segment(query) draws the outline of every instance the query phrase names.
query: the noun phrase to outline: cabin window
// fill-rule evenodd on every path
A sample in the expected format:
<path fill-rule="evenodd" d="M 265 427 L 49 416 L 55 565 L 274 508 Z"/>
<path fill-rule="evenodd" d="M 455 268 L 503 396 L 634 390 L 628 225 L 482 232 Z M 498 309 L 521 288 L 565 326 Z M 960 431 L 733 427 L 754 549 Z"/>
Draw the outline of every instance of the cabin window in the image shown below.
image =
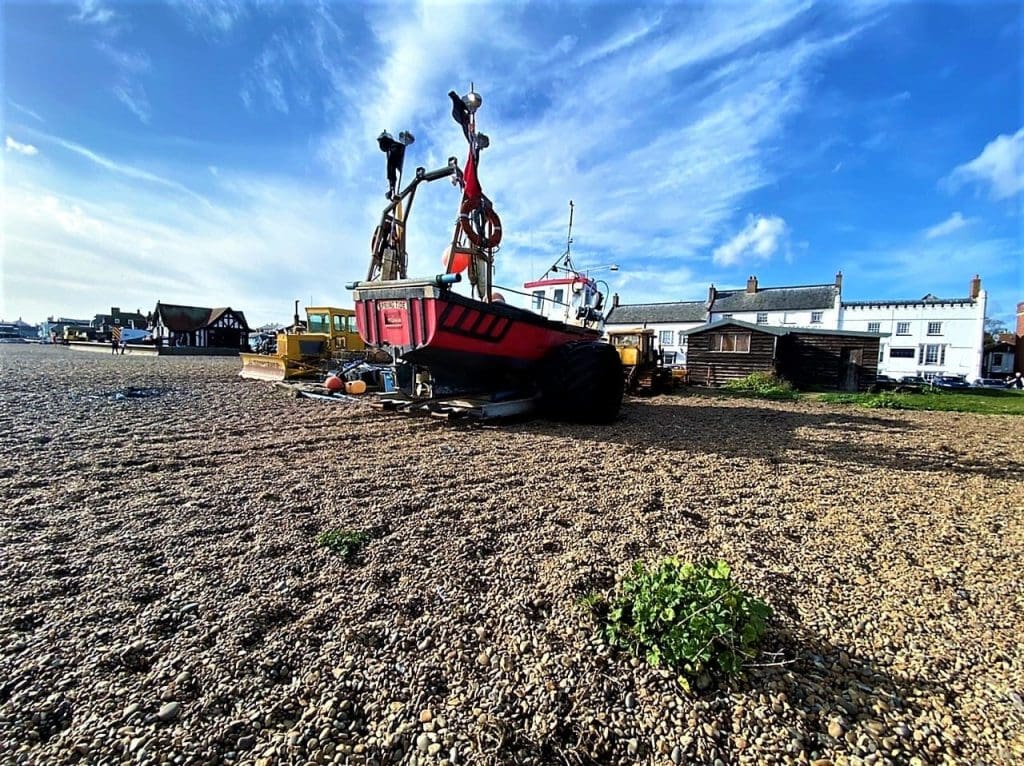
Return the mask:
<path fill-rule="evenodd" d="M 767 312 L 758 312 L 756 315 L 756 324 L 768 324 L 768 316 Z"/>
<path fill-rule="evenodd" d="M 1003 363 L 1003 354 L 999 352 L 994 352 L 993 355 L 992 362 L 993 366 L 1001 367 Z"/>
<path fill-rule="evenodd" d="M 942 334 L 942 322 L 934 322 L 928 322 L 927 329 L 927 334 L 930 336 L 938 336 Z"/>
<path fill-rule="evenodd" d="M 908 358 L 913 359 L 915 355 L 915 352 L 913 348 L 891 348 L 889 352 L 890 358 Z"/>
<path fill-rule="evenodd" d="M 876 333 L 880 332 L 880 322 L 869 322 L 867 327 L 867 331 L 872 333 Z"/>
<path fill-rule="evenodd" d="M 676 352 L 664 352 L 663 357 L 663 363 L 667 365 L 671 364 L 675 364 L 677 356 Z"/>
<path fill-rule="evenodd" d="M 910 321 L 901 321 L 896 323 L 896 335 L 910 335 Z"/>
<path fill-rule="evenodd" d="M 662 346 L 671 346 L 673 342 L 673 337 L 674 333 L 670 330 L 663 330 L 659 332 L 659 341 Z"/>
<path fill-rule="evenodd" d="M 611 344 L 615 347 L 640 347 L 640 337 L 636 334 L 618 334 L 610 336 Z"/>
<path fill-rule="evenodd" d="M 562 288 L 554 289 L 553 298 L 554 302 L 559 303 L 559 304 L 563 303 L 564 295 L 564 291 Z"/>
<path fill-rule="evenodd" d="M 543 290 L 535 290 L 532 294 L 532 308 L 536 311 L 542 310 L 545 294 Z"/>
<path fill-rule="evenodd" d="M 750 333 L 740 333 L 729 332 L 725 333 L 711 333 L 710 340 L 709 350 L 713 352 L 742 353 L 749 353 L 750 349 Z"/>
<path fill-rule="evenodd" d="M 823 311 L 811 311 L 811 324 L 819 324 L 823 322 Z"/>
<path fill-rule="evenodd" d="M 329 333 L 330 327 L 330 318 L 328 314 L 309 314 L 307 318 L 307 332 L 312 333 L 321 333 L 325 334 Z"/>

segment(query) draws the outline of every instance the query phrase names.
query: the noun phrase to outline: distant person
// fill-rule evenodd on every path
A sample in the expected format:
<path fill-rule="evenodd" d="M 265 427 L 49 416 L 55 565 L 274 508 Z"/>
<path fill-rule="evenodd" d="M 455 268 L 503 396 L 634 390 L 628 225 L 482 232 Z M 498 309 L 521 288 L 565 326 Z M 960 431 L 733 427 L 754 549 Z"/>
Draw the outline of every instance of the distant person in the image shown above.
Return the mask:
<path fill-rule="evenodd" d="M 1013 378 L 1008 382 L 1007 387 L 1013 389 L 1020 390 L 1024 390 L 1024 377 L 1021 372 L 1017 372 Z"/>
<path fill-rule="evenodd" d="M 120 352 L 122 356 L 125 352 L 127 343 L 126 339 L 122 338 L 120 346 Z"/>
<path fill-rule="evenodd" d="M 117 354 L 118 348 L 118 342 L 116 338 L 112 336 L 111 339 L 111 344 L 112 354 Z"/>

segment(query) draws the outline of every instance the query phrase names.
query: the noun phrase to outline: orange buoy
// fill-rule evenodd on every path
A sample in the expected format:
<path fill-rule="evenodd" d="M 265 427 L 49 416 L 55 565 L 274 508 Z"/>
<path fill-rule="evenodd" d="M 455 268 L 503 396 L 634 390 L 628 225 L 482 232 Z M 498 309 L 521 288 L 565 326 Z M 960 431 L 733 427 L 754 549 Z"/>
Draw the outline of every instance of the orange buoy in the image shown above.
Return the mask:
<path fill-rule="evenodd" d="M 368 385 L 362 380 L 353 380 L 351 381 L 346 381 L 344 387 L 347 394 L 358 395 L 365 393 Z"/>
<path fill-rule="evenodd" d="M 464 271 L 468 268 L 470 261 L 470 255 L 462 250 L 456 250 L 453 258 L 452 249 L 450 245 L 445 251 L 442 257 L 442 261 L 447 273 L 460 273 Z"/>
<path fill-rule="evenodd" d="M 324 386 L 329 392 L 334 393 L 340 392 L 345 387 L 343 381 L 338 377 L 332 374 L 327 377 L 324 382 Z"/>

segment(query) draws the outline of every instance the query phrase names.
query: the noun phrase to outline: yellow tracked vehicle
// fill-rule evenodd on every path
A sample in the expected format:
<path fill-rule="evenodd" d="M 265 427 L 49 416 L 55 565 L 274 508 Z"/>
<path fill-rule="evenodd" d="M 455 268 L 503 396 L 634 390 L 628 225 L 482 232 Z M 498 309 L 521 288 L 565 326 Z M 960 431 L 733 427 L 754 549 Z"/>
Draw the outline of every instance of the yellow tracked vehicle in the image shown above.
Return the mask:
<path fill-rule="evenodd" d="M 631 394 L 641 393 L 658 394 L 669 390 L 673 385 L 672 372 L 663 366 L 661 355 L 655 347 L 655 339 L 654 330 L 647 328 L 610 331 L 608 335 L 609 342 L 618 352 L 623 368 L 624 392 Z"/>
<path fill-rule="evenodd" d="M 352 309 L 329 307 L 307 307 L 305 322 L 300 321 L 298 314 L 298 300 L 296 303 L 293 325 L 277 334 L 275 351 L 271 353 L 240 353 L 243 366 L 239 374 L 242 378 L 272 381 L 280 381 L 308 377 L 318 377 L 325 372 L 328 364 L 333 359 L 347 359 L 364 352 L 365 346 L 356 328 L 355 313 Z"/>

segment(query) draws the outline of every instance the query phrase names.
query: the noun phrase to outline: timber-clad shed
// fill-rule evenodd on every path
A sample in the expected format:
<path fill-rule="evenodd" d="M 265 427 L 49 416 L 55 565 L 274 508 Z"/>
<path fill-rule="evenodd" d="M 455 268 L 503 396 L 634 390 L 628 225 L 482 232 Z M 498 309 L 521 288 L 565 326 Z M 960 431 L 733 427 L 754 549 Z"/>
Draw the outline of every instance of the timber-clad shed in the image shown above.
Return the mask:
<path fill-rule="evenodd" d="M 162 339 L 165 344 L 172 347 L 224 348 L 239 349 L 247 347 L 249 329 L 243 312 L 234 310 L 230 307 L 208 308 L 170 304 L 158 302 L 152 316 L 152 324 L 154 336 Z"/>
<path fill-rule="evenodd" d="M 760 372 L 772 373 L 789 381 L 797 388 L 818 387 L 852 391 L 865 390 L 876 381 L 880 339 L 888 334 L 837 330 L 766 326 L 726 318 L 686 332 L 688 347 L 687 365 L 692 382 L 715 387 Z"/>

